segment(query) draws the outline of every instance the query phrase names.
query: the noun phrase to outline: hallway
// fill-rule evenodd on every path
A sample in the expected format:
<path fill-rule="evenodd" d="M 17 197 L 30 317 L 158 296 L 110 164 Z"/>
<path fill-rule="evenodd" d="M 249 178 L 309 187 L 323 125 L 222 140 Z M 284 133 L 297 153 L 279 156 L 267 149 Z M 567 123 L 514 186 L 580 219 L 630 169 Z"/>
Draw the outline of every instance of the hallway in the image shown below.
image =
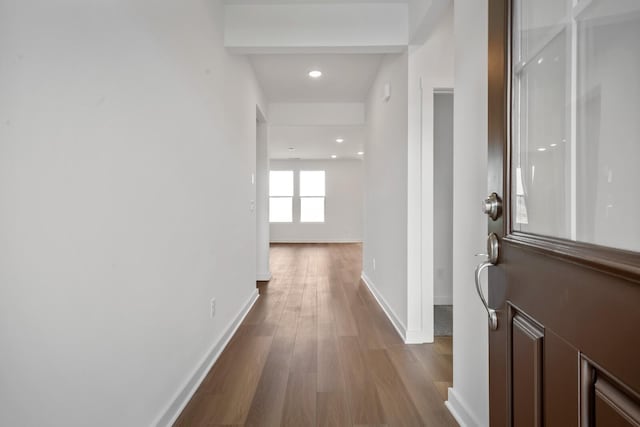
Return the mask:
<path fill-rule="evenodd" d="M 456 426 L 444 404 L 452 379 L 452 338 L 436 338 L 435 344 L 405 345 L 361 279 L 361 244 L 281 244 L 271 246 L 271 270 L 274 278 L 267 284 L 260 284 L 260 297 L 175 424 L 179 426 L 251 425 L 256 426 L 339 426 L 362 425 L 414 426 Z"/>

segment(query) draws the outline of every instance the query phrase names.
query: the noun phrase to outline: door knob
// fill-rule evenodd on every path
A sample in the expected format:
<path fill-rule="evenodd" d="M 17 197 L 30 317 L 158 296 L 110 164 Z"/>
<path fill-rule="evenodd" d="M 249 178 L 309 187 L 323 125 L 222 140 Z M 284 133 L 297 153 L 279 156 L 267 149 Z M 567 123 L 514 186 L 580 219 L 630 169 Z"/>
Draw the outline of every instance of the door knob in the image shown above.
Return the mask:
<path fill-rule="evenodd" d="M 497 236 L 494 232 L 488 236 L 487 247 L 488 254 L 477 254 L 480 255 L 487 256 L 487 259 L 478 265 L 475 270 L 475 282 L 476 290 L 487 312 L 490 330 L 496 330 L 498 326 L 498 322 L 497 313 L 495 309 L 490 308 L 482 290 L 481 282 L 482 272 L 484 269 L 497 264 L 499 253 L 499 241 Z"/>
<path fill-rule="evenodd" d="M 497 193 L 493 192 L 487 198 L 483 200 L 482 205 L 482 212 L 488 215 L 491 219 L 495 221 L 501 215 L 502 207 L 502 203 Z"/>

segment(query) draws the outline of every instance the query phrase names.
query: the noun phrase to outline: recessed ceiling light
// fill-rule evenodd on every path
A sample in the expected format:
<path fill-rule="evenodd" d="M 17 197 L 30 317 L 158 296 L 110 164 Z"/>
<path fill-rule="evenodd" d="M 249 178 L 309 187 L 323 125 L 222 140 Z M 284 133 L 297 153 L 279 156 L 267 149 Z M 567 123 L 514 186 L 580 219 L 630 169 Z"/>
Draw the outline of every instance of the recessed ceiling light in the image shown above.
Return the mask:
<path fill-rule="evenodd" d="M 289 147 L 288 150 L 290 151 L 294 151 L 295 149 L 295 147 Z"/>
<path fill-rule="evenodd" d="M 318 70 L 313 70 L 308 73 L 309 77 L 316 79 L 322 76 L 322 72 Z"/>
<path fill-rule="evenodd" d="M 336 141 L 338 143 L 342 143 L 344 142 L 344 138 L 337 138 Z"/>
<path fill-rule="evenodd" d="M 552 143 L 551 145 L 550 143 L 550 147 L 555 147 L 558 145 L 556 143 Z"/>
<path fill-rule="evenodd" d="M 334 154 L 332 155 L 331 156 L 332 159 L 336 159 L 337 157 L 338 156 Z"/>
<path fill-rule="evenodd" d="M 362 151 L 357 152 L 358 155 L 362 155 L 365 153 Z"/>
<path fill-rule="evenodd" d="M 541 152 L 547 151 L 546 150 L 546 148 L 543 147 L 536 149 Z"/>

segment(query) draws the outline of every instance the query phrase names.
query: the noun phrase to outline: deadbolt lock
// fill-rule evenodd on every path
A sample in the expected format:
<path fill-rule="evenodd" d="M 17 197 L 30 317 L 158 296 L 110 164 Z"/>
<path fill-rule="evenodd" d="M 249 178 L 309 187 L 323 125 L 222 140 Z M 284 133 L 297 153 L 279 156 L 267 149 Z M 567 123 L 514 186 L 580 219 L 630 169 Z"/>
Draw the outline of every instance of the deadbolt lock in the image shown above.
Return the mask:
<path fill-rule="evenodd" d="M 502 212 L 502 202 L 496 192 L 492 192 L 487 198 L 483 200 L 482 205 L 482 212 L 486 214 L 493 220 L 497 220 L 500 216 Z"/>

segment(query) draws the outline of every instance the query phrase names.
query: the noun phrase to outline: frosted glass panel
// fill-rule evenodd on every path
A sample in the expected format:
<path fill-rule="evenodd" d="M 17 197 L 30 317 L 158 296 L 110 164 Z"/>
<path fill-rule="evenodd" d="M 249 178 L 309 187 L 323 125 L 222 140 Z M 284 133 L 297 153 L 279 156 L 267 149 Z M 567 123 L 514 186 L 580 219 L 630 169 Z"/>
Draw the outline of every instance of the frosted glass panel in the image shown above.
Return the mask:
<path fill-rule="evenodd" d="M 640 21 L 640 0 L 582 0 L 572 7 L 573 2 L 559 1 L 520 0 L 515 2 L 514 37 L 512 139 L 512 198 L 514 230 L 569 239 L 640 252 L 640 198 L 637 189 L 640 184 Z"/>
<path fill-rule="evenodd" d="M 269 196 L 287 196 L 292 197 L 294 193 L 294 178 L 293 171 L 270 171 L 269 192 Z"/>
<path fill-rule="evenodd" d="M 293 206 L 291 197 L 271 197 L 269 201 L 269 218 L 270 222 L 292 222 L 293 218 Z"/>
<path fill-rule="evenodd" d="M 325 196 L 325 171 L 300 171 L 300 197 L 313 196 L 321 197 Z"/>
<path fill-rule="evenodd" d="M 324 222 L 324 215 L 325 201 L 324 197 L 304 197 L 300 199 L 301 203 L 301 214 L 300 218 L 301 222 Z"/>

